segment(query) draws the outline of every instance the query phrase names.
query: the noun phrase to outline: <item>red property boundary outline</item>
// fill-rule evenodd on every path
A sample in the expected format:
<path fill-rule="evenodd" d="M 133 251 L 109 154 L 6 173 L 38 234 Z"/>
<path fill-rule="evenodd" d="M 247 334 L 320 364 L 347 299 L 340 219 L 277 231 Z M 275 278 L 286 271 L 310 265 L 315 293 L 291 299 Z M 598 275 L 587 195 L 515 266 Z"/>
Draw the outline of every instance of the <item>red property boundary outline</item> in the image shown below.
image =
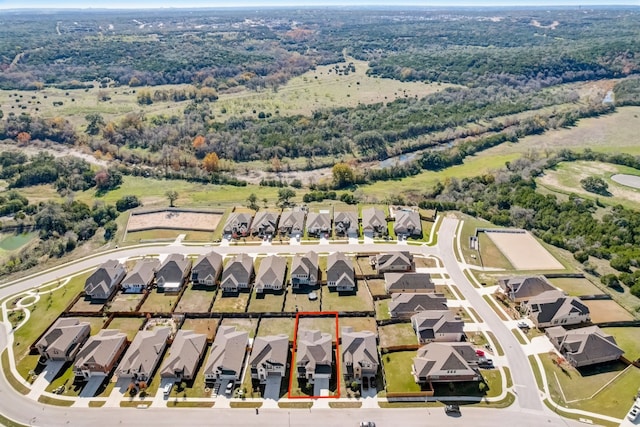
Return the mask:
<path fill-rule="evenodd" d="M 290 373 L 289 377 L 288 398 L 291 399 L 313 399 L 340 398 L 340 367 L 339 334 L 339 313 L 335 311 L 328 311 L 326 312 L 300 312 L 296 314 L 294 329 L 294 339 L 293 343 Z M 293 375 L 297 375 L 296 368 L 295 358 L 297 354 L 297 340 L 299 320 L 300 316 L 309 317 L 335 317 L 335 329 L 336 361 L 336 383 L 337 387 L 335 395 L 323 396 L 292 396 Z"/>

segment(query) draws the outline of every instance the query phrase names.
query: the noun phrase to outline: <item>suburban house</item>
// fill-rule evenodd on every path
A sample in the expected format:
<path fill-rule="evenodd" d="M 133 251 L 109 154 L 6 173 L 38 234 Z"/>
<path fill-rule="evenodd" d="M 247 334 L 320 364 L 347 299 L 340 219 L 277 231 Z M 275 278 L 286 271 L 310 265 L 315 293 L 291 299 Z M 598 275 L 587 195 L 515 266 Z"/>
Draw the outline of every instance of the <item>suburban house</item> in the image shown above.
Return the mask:
<path fill-rule="evenodd" d="M 538 328 L 544 328 L 552 326 L 562 326 L 578 324 L 590 321 L 590 315 L 589 308 L 581 302 L 578 298 L 565 295 L 562 291 L 554 290 L 552 291 L 547 291 L 532 298 L 526 303 L 525 308 L 530 318 Z"/>
<path fill-rule="evenodd" d="M 387 226 L 386 217 L 383 211 L 372 207 L 362 209 L 362 225 L 363 233 L 368 236 L 379 236 L 388 234 L 388 230 Z"/>
<path fill-rule="evenodd" d="M 157 259 L 143 259 L 138 261 L 130 272 L 125 276 L 120 285 L 124 293 L 141 293 L 152 285 L 155 277 L 155 274 L 160 265 L 160 261 Z"/>
<path fill-rule="evenodd" d="M 286 211 L 282 212 L 278 227 L 278 230 L 281 235 L 287 235 L 293 237 L 302 236 L 304 232 L 304 228 L 305 212 L 298 210 L 294 210 L 292 211 Z"/>
<path fill-rule="evenodd" d="M 198 285 L 215 286 L 220 278 L 222 270 L 222 263 L 223 259 L 221 255 L 212 251 L 207 254 L 201 255 L 196 261 L 191 271 L 191 281 L 193 285 Z"/>
<path fill-rule="evenodd" d="M 223 272 L 220 286 L 223 292 L 238 292 L 243 289 L 250 289 L 251 281 L 253 277 L 254 270 L 253 265 L 253 260 L 247 253 L 240 253 L 233 258 L 226 266 Z"/>
<path fill-rule="evenodd" d="M 236 381 L 240 380 L 243 364 L 248 342 L 248 333 L 245 331 L 236 331 L 235 326 L 220 326 L 213 342 L 209 357 L 205 366 L 204 374 L 206 382 L 216 382 L 224 380 L 229 380 Z"/>
<path fill-rule="evenodd" d="M 370 263 L 376 270 L 378 274 L 381 274 L 389 272 L 408 272 L 414 270 L 413 256 L 407 251 L 400 251 L 396 252 L 393 252 L 378 254 L 374 256 L 370 257 Z"/>
<path fill-rule="evenodd" d="M 274 236 L 277 230 L 278 214 L 273 212 L 265 211 L 259 211 L 255 216 L 252 222 L 250 230 L 251 235 L 263 237 L 268 236 Z"/>
<path fill-rule="evenodd" d="M 343 252 L 334 252 L 327 256 L 327 284 L 330 289 L 334 289 L 338 291 L 356 291 L 356 286 L 354 268 L 350 259 Z"/>
<path fill-rule="evenodd" d="M 168 293 L 172 292 L 176 293 L 180 291 L 183 285 L 189 276 L 189 274 L 191 267 L 191 260 L 180 254 L 171 254 L 164 261 L 156 272 L 156 282 L 158 289 Z"/>
<path fill-rule="evenodd" d="M 176 381 L 191 380 L 194 376 L 207 344 L 207 338 L 206 334 L 200 334 L 190 330 L 179 330 L 176 334 L 169 350 L 169 354 L 162 365 L 160 371 L 161 378 L 176 378 Z"/>
<path fill-rule="evenodd" d="M 330 380 L 332 371 L 333 358 L 332 343 L 332 336 L 317 330 L 300 330 L 298 334 L 296 356 L 296 365 L 298 378 L 304 379 L 313 384 L 316 379 L 325 379 Z"/>
<path fill-rule="evenodd" d="M 73 367 L 74 376 L 79 379 L 87 380 L 92 377 L 97 376 L 104 377 L 109 374 L 124 351 L 127 344 L 127 335 L 117 330 L 104 329 L 99 331 L 97 335 L 90 337 L 78 353 L 75 359 Z"/>
<path fill-rule="evenodd" d="M 59 318 L 36 343 L 35 346 L 41 356 L 52 361 L 73 361 L 90 334 L 90 324 L 87 322 L 81 322 L 75 318 Z"/>
<path fill-rule="evenodd" d="M 418 312 L 429 310 L 447 310 L 446 299 L 442 294 L 432 293 L 428 294 L 410 293 L 393 293 L 391 299 L 391 300 L 388 304 L 389 311 L 391 318 L 403 318 L 408 319 Z"/>
<path fill-rule="evenodd" d="M 425 311 L 420 311 L 411 317 L 411 323 L 413 328 L 416 332 L 419 344 L 426 344 L 433 341 L 440 342 L 455 342 L 462 341 L 464 334 L 464 323 L 460 317 L 448 310 L 429 310 Z"/>
<path fill-rule="evenodd" d="M 355 332 L 352 327 L 343 327 L 341 333 L 341 358 L 343 365 L 342 374 L 347 385 L 355 381 L 363 387 L 368 388 L 374 386 L 379 364 L 375 333 L 368 331 Z"/>
<path fill-rule="evenodd" d="M 473 347 L 467 343 L 441 343 L 433 342 L 419 348 L 416 356 L 413 360 L 412 372 L 415 382 L 422 385 L 432 382 L 450 382 L 477 381 L 481 380 L 481 376 L 477 370 L 478 364 L 478 357 Z"/>
<path fill-rule="evenodd" d="M 546 329 L 545 334 L 547 335 L 554 346 L 565 358 L 569 363 L 575 367 L 580 367 L 617 360 L 621 357 L 624 352 L 617 344 L 614 337 L 604 332 L 597 326 L 592 326 L 568 330 L 561 326 L 556 326 Z"/>
<path fill-rule="evenodd" d="M 124 266 L 118 260 L 109 260 L 104 263 L 92 274 L 86 279 L 84 287 L 85 295 L 92 301 L 108 301 L 117 290 L 120 283 L 126 274 Z"/>
<path fill-rule="evenodd" d="M 265 290 L 280 291 L 284 288 L 287 264 L 287 260 L 283 257 L 272 255 L 262 259 L 255 281 L 255 289 L 256 293 L 263 293 Z"/>
<path fill-rule="evenodd" d="M 171 333 L 171 328 L 167 327 L 158 327 L 151 330 L 144 330 L 138 332 L 116 369 L 116 375 L 120 378 L 129 378 L 135 381 L 147 381 L 152 377 L 153 373 L 162 357 Z"/>
<path fill-rule="evenodd" d="M 323 212 L 317 213 L 313 212 L 309 212 L 307 216 L 307 234 L 310 236 L 314 236 L 318 237 L 322 235 L 326 235 L 331 233 L 331 217 L 329 212 Z"/>
<path fill-rule="evenodd" d="M 223 233 L 225 236 L 229 235 L 234 238 L 241 237 L 245 237 L 249 234 L 251 222 L 253 217 L 252 213 L 243 213 L 231 212 L 225 224 L 223 229 Z"/>
<path fill-rule="evenodd" d="M 426 273 L 421 273 L 410 272 L 406 273 L 384 273 L 385 289 L 388 294 L 401 293 L 435 293 L 435 285 L 431 278 L 430 274 Z"/>
<path fill-rule="evenodd" d="M 287 360 L 289 352 L 289 340 L 287 334 L 280 334 L 271 336 L 257 337 L 254 339 L 249 364 L 251 371 L 251 378 L 260 381 L 261 384 L 265 384 L 269 376 L 285 377 L 287 369 Z"/>
<path fill-rule="evenodd" d="M 419 213 L 411 210 L 396 210 L 395 212 L 394 233 L 398 236 L 422 236 L 422 225 Z"/>
<path fill-rule="evenodd" d="M 518 303 L 525 302 L 532 298 L 544 292 L 549 291 L 557 290 L 544 276 L 540 275 L 536 276 L 527 276 L 503 278 L 498 281 L 500 291 L 506 295 L 511 300 Z"/>
<path fill-rule="evenodd" d="M 291 268 L 291 282 L 293 289 L 298 289 L 303 286 L 315 287 L 317 285 L 319 278 L 319 268 L 318 255 L 315 251 L 310 251 L 305 254 L 296 254 L 293 258 Z"/>
<path fill-rule="evenodd" d="M 346 211 L 335 211 L 334 214 L 334 227 L 336 235 L 340 236 L 357 237 L 359 233 L 359 226 L 357 214 L 356 212 Z"/>

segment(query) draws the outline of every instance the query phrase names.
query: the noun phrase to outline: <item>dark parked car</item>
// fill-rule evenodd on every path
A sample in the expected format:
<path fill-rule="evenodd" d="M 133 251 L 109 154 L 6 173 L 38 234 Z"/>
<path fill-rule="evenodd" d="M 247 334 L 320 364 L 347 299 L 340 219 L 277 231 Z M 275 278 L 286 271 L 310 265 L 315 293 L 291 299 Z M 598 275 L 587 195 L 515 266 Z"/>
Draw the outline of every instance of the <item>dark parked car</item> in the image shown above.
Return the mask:
<path fill-rule="evenodd" d="M 448 414 L 460 414 L 460 409 L 459 405 L 455 404 L 450 404 L 445 406 L 445 412 Z"/>

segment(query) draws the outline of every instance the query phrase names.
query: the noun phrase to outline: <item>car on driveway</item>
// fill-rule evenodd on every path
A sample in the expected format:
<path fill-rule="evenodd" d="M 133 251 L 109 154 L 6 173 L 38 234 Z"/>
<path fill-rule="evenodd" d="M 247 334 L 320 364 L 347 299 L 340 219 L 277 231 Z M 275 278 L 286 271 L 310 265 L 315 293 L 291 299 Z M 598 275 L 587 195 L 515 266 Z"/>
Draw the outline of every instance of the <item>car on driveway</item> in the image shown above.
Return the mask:
<path fill-rule="evenodd" d="M 518 328 L 523 329 L 528 329 L 531 327 L 526 323 L 527 322 L 521 321 L 517 323 Z"/>
<path fill-rule="evenodd" d="M 232 381 L 227 384 L 225 392 L 226 395 L 231 395 L 233 391 L 234 387 L 234 382 Z"/>
<path fill-rule="evenodd" d="M 445 406 L 445 413 L 448 414 L 460 414 L 460 409 L 459 405 L 455 404 L 449 404 Z"/>

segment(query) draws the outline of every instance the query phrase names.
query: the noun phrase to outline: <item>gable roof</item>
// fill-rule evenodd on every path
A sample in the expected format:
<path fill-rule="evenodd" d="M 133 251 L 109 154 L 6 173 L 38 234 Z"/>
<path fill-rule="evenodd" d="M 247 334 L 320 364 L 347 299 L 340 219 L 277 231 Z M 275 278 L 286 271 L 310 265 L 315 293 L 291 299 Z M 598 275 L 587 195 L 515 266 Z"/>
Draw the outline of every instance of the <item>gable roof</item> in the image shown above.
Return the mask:
<path fill-rule="evenodd" d="M 302 230 L 304 225 L 305 213 L 302 211 L 284 211 L 281 216 L 279 224 L 279 229 L 289 228 Z"/>
<path fill-rule="evenodd" d="M 255 283 L 257 289 L 263 289 L 267 285 L 273 285 L 281 287 L 284 285 L 287 262 L 285 258 L 276 255 L 272 255 L 265 258 L 261 261 Z"/>
<path fill-rule="evenodd" d="M 571 356 L 572 359 L 580 364 L 594 360 L 600 360 L 604 358 L 610 358 L 612 359 L 620 357 L 624 352 L 617 344 L 614 337 L 604 332 L 597 325 L 565 331 L 560 350 Z"/>
<path fill-rule="evenodd" d="M 422 225 L 419 213 L 414 211 L 400 210 L 395 210 L 395 217 L 394 230 L 413 230 L 413 234 L 419 234 L 422 230 Z"/>
<path fill-rule="evenodd" d="M 140 284 L 149 285 L 154 279 L 156 271 L 160 265 L 160 261 L 156 259 L 144 259 L 137 261 L 134 267 L 124 278 L 121 283 L 122 286 Z"/>
<path fill-rule="evenodd" d="M 396 290 L 435 291 L 435 285 L 431 278 L 430 274 L 426 273 L 405 272 L 393 273 L 384 273 L 385 287 L 388 293 L 394 292 Z"/>
<path fill-rule="evenodd" d="M 256 337 L 253 342 L 253 346 L 249 362 L 252 367 L 256 367 L 260 365 L 277 365 L 286 367 L 287 359 L 289 351 L 289 340 L 287 335 L 283 334 L 275 335 L 260 337 Z"/>
<path fill-rule="evenodd" d="M 352 262 L 343 252 L 335 252 L 328 255 L 327 260 L 327 281 L 336 282 L 346 280 L 350 282 L 355 287 L 354 268 Z"/>
<path fill-rule="evenodd" d="M 358 230 L 358 218 L 356 212 L 348 211 L 335 211 L 334 214 L 334 224 L 336 228 L 336 231 L 349 232 L 354 232 Z"/>
<path fill-rule="evenodd" d="M 119 354 L 120 349 L 127 339 L 126 334 L 117 330 L 101 329 L 96 336 L 91 336 L 82 348 L 78 353 L 75 360 L 74 365 L 75 369 L 79 369 L 86 364 L 96 364 L 100 366 L 109 366 Z"/>
<path fill-rule="evenodd" d="M 291 274 L 305 275 L 309 275 L 313 273 L 317 276 L 318 274 L 319 263 L 318 262 L 318 255 L 315 251 L 310 251 L 303 255 L 301 254 L 296 254 L 293 258 L 291 268 Z"/>
<path fill-rule="evenodd" d="M 396 251 L 392 252 L 384 253 L 376 255 L 376 267 L 378 271 L 382 270 L 393 269 L 399 267 L 403 268 L 406 267 L 412 268 L 413 264 L 413 255 L 406 251 Z"/>
<path fill-rule="evenodd" d="M 182 282 L 186 277 L 191 266 L 191 260 L 180 254 L 170 254 L 165 260 L 156 272 L 156 277 L 158 280 L 162 279 L 166 282 Z"/>
<path fill-rule="evenodd" d="M 245 331 L 236 331 L 235 326 L 220 326 L 217 333 L 211 349 L 210 354 L 205 367 L 205 374 L 215 374 L 218 372 L 232 373 L 238 376 L 241 371 L 248 341 L 248 333 Z"/>
<path fill-rule="evenodd" d="M 261 228 L 267 231 L 275 231 L 279 215 L 273 212 L 265 211 L 259 211 L 255 216 L 253 221 L 251 225 L 251 232 L 253 233 L 257 232 Z"/>
<path fill-rule="evenodd" d="M 316 229 L 327 230 L 331 227 L 331 219 L 329 213 L 322 212 L 320 213 L 310 212 L 307 216 L 307 229 L 310 230 Z"/>
<path fill-rule="evenodd" d="M 379 362 L 375 334 L 370 331 L 355 332 L 352 327 L 343 327 L 341 333 L 342 343 L 341 347 L 342 351 L 342 362 L 348 365 L 353 365 L 358 364 L 362 367 L 368 369 L 377 369 Z"/>
<path fill-rule="evenodd" d="M 477 365 L 478 357 L 475 351 L 469 343 L 443 343 L 433 342 L 421 347 L 417 352 L 416 358 L 413 359 L 414 363 L 414 372 L 417 377 L 449 376 L 452 374 L 464 376 L 471 375 L 477 375 L 474 369 Z"/>
<path fill-rule="evenodd" d="M 124 267 L 118 260 L 109 260 L 104 263 L 93 273 L 89 277 L 85 282 L 84 289 L 86 294 L 92 296 L 92 295 L 109 296 L 111 293 L 114 285 L 115 286 L 119 284 L 114 282 L 117 280 L 118 276 L 122 274 Z"/>
<path fill-rule="evenodd" d="M 52 351 L 67 355 L 75 345 L 79 345 L 78 338 L 84 335 L 88 336 L 90 332 L 90 324 L 87 322 L 81 322 L 76 318 L 59 318 L 47 331 L 36 344 L 36 347 L 41 347 L 47 352 Z"/>
<path fill-rule="evenodd" d="M 429 310 L 427 311 L 421 311 L 415 314 L 411 318 L 412 324 L 421 340 L 432 340 L 436 338 L 438 334 L 449 334 L 456 333 L 463 334 L 464 324 L 461 318 L 448 310 Z"/>
<path fill-rule="evenodd" d="M 232 285 L 237 286 L 238 283 L 249 283 L 250 278 L 253 271 L 253 260 L 247 253 L 240 253 L 231 260 L 224 269 L 221 282 L 223 287 Z"/>
<path fill-rule="evenodd" d="M 118 375 L 125 375 L 132 372 L 132 371 L 150 375 L 159 361 L 171 332 L 171 328 L 167 327 L 159 327 L 152 330 L 144 330 L 138 332 L 122 359 L 117 369 Z"/>
<path fill-rule="evenodd" d="M 561 318 L 570 314 L 579 315 L 589 315 L 589 308 L 581 302 L 578 298 L 567 296 L 562 292 L 557 290 L 550 290 L 531 298 L 528 302 L 529 306 L 538 305 L 539 311 L 530 313 L 531 318 L 538 324 L 542 324 L 550 322 L 557 318 Z"/>
<path fill-rule="evenodd" d="M 333 360 L 332 353 L 332 339 L 331 335 L 322 332 L 318 330 L 303 330 L 298 331 L 297 347 L 296 354 L 297 358 L 296 363 L 297 366 L 305 366 L 306 370 L 315 370 L 318 365 L 331 365 Z"/>
<path fill-rule="evenodd" d="M 442 310 L 447 309 L 446 298 L 441 294 L 396 293 L 394 293 L 388 305 L 389 311 L 396 314 L 407 313 L 413 313 L 426 310 Z"/>
<path fill-rule="evenodd" d="M 544 292 L 557 289 L 543 276 L 540 275 L 536 276 L 522 276 L 505 278 L 499 280 L 499 286 L 514 299 L 521 300 L 525 300 L 536 296 Z"/>
<path fill-rule="evenodd" d="M 184 377 L 191 378 L 195 373 L 199 361 L 206 344 L 207 338 L 205 334 L 198 334 L 191 330 L 179 330 L 176 335 L 170 348 L 170 354 L 165 360 L 161 368 L 161 376 L 173 376 L 177 373 L 181 372 Z"/>
<path fill-rule="evenodd" d="M 224 226 L 224 230 L 231 230 L 238 227 L 245 225 L 248 231 L 252 219 L 254 214 L 244 212 L 231 212 Z"/>
<path fill-rule="evenodd" d="M 216 252 L 212 251 L 209 253 L 199 256 L 194 265 L 191 271 L 192 277 L 196 277 L 202 280 L 210 276 L 214 279 L 218 277 L 222 269 L 222 256 Z"/>
<path fill-rule="evenodd" d="M 386 217 L 383 211 L 373 207 L 362 209 L 362 220 L 363 230 L 372 230 L 375 228 L 386 227 Z"/>

